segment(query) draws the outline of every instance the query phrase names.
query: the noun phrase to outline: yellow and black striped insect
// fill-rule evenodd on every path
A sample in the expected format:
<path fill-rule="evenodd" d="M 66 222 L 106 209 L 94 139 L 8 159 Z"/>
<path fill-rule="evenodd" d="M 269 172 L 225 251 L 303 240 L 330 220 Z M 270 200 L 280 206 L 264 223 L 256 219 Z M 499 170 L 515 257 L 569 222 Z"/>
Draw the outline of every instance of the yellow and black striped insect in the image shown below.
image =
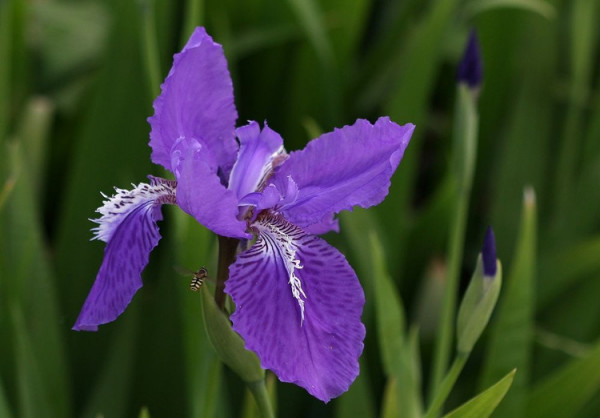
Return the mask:
<path fill-rule="evenodd" d="M 194 277 L 192 279 L 190 283 L 190 290 L 196 292 L 200 290 L 208 274 L 206 268 L 202 267 L 194 273 Z"/>

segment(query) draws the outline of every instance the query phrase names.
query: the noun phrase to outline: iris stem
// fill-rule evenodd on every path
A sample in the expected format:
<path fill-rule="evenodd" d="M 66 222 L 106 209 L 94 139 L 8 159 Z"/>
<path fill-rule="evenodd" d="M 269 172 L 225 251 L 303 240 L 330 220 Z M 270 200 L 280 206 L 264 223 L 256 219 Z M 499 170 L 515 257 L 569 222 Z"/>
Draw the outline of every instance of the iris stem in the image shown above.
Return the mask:
<path fill-rule="evenodd" d="M 273 418 L 274 414 L 269 397 L 265 382 L 265 378 L 260 380 L 252 383 L 246 383 L 249 389 L 253 395 L 256 402 L 259 410 L 263 418 Z"/>
<path fill-rule="evenodd" d="M 225 237 L 218 235 L 219 248 L 217 278 L 215 293 L 215 301 L 219 309 L 223 310 L 225 302 L 225 295 L 224 291 L 225 287 L 225 283 L 229 277 L 229 267 L 235 260 L 236 251 L 239 240 L 234 238 Z"/>
<path fill-rule="evenodd" d="M 455 182 L 455 205 L 450 226 L 450 237 L 448 245 L 448 266 L 441 311 L 440 322 L 437 334 L 433 361 L 431 390 L 430 397 L 437 393 L 446 369 L 449 362 L 455 330 L 455 321 L 458 287 L 468 215 L 470 197 L 475 165 L 475 159 L 477 146 L 478 118 L 476 102 L 476 93 L 462 83 L 458 86 L 456 110 L 453 134 L 453 158 L 454 162 L 451 174 Z"/>
<path fill-rule="evenodd" d="M 434 418 L 438 415 L 439 411 L 445 402 L 456 382 L 465 364 L 468 357 L 468 353 L 459 353 L 455 359 L 451 367 L 439 387 L 436 391 L 433 399 L 425 415 L 425 418 Z"/>

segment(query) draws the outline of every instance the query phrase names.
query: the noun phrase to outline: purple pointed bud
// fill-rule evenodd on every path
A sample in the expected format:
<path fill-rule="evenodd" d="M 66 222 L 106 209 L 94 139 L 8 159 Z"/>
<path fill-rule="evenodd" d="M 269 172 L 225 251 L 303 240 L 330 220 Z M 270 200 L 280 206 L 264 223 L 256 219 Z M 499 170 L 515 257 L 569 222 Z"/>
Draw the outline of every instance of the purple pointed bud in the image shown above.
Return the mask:
<path fill-rule="evenodd" d="M 472 89 L 479 87 L 481 83 L 483 75 L 483 65 L 479 43 L 476 31 L 474 28 L 470 33 L 468 42 L 461 61 L 458 68 L 457 77 L 458 82 L 466 83 Z"/>
<path fill-rule="evenodd" d="M 488 226 L 484 240 L 482 248 L 482 255 L 484 275 L 489 277 L 493 277 L 496 275 L 497 267 L 496 250 L 494 234 L 492 227 Z"/>

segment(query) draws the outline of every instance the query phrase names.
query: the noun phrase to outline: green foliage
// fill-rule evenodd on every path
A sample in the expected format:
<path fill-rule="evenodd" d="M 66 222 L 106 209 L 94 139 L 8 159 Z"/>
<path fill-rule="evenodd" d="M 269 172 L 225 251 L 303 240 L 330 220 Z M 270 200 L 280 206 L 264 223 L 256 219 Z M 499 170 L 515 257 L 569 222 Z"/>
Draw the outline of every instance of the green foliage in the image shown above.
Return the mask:
<path fill-rule="evenodd" d="M 536 213 L 535 196 L 532 189 L 525 190 L 520 231 L 511 272 L 507 280 L 502 301 L 499 307 L 496 320 L 491 328 L 486 359 L 481 377 L 482 387 L 487 386 L 511 369 L 516 367 L 518 371 L 514 384 L 506 400 L 500 406 L 496 416 L 515 417 L 526 416 L 524 403 L 528 393 L 533 345 L 533 334 L 534 320 L 533 316 L 534 300 L 536 253 Z"/>
<path fill-rule="evenodd" d="M 511 386 L 516 370 L 513 370 L 496 383 L 467 402 L 448 414 L 443 417 L 445 418 L 486 418 L 490 416 L 504 397 Z"/>
<path fill-rule="evenodd" d="M 600 387 L 600 343 L 596 343 L 585 356 L 579 359 L 573 359 L 533 387 L 527 402 L 527 416 L 576 416 L 580 410 L 597 392 Z"/>
<path fill-rule="evenodd" d="M 216 272 L 216 242 L 211 233 L 181 212 L 164 208 L 165 220 L 159 224 L 163 238 L 143 275 L 144 285 L 120 319 L 92 334 L 70 331 L 102 259 L 103 244 L 90 240 L 91 219 L 102 200 L 99 192 L 144 181 L 146 174 L 162 172 L 149 161 L 147 117 L 174 55 L 195 26 L 202 23 L 227 52 L 241 120 L 265 120 L 286 139 L 288 150 L 300 148 L 312 137 L 363 117 L 371 120 L 385 113 L 398 123 L 412 122 L 418 125 L 384 203 L 368 211 L 358 209 L 341 215 L 341 234 L 325 238 L 346 254 L 364 286 L 366 302 L 363 318 L 367 331 L 360 374 L 348 392 L 325 406 L 292 385 L 283 384 L 267 373 L 267 387 L 271 402 L 280 404 L 279 416 L 420 417 L 425 411 L 452 411 L 448 416 L 552 416 L 600 416 L 599 282 L 600 264 L 600 73 L 599 1 L 588 0 L 367 1 L 235 0 L 124 0 L 48 1 L 0 0 L 0 417 L 126 417 L 130 416 L 253 417 L 260 413 L 253 400 L 242 401 L 247 389 L 218 359 L 203 328 L 208 302 L 188 289 L 190 277 L 178 277 L 174 265 L 193 271 L 204 265 L 212 278 Z M 496 309 L 473 352 L 473 360 L 453 355 L 455 309 L 476 263 L 482 232 L 489 223 L 495 228 L 499 257 L 508 275 Z M 484 57 L 484 81 L 476 101 L 465 88 L 456 89 L 455 72 L 470 27 L 477 27 Z M 536 207 L 521 194 L 528 185 L 536 192 Z M 434 339 L 444 339 L 440 354 L 435 354 Z M 472 388 L 489 388 L 473 398 Z"/>

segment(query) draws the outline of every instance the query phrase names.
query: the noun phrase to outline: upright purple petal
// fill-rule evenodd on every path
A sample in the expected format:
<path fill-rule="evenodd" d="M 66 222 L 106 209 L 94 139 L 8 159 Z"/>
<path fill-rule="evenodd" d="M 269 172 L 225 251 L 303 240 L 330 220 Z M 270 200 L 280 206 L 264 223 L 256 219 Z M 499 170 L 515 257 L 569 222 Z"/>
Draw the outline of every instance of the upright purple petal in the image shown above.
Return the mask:
<path fill-rule="evenodd" d="M 304 150 L 292 152 L 287 160 L 277 170 L 271 181 L 281 190 L 285 188 L 287 176 L 291 176 L 298 186 L 299 191 L 296 201 L 281 208 L 282 212 L 289 221 L 304 228 L 330 218 L 334 214 L 344 210 L 350 210 L 356 205 L 367 207 L 380 203 L 387 195 L 390 184 L 390 179 L 401 159 L 415 127 L 411 124 L 400 126 L 383 116 L 373 125 L 365 120 L 358 119 L 354 125 L 344 127 L 323 135 L 309 143 Z"/>
<path fill-rule="evenodd" d="M 247 348 L 256 352 L 264 368 L 271 369 L 281 381 L 299 384 L 314 396 L 326 402 L 346 391 L 359 373 L 358 359 L 363 349 L 365 329 L 360 319 L 364 302 L 364 295 L 358 279 L 343 255 L 320 238 L 307 234 L 278 215 L 262 214 L 253 226 L 258 234 L 258 240 L 249 250 L 241 254 L 230 268 L 230 277 L 226 283 L 226 292 L 231 295 L 237 309 L 231 317 L 234 330 L 244 338 Z"/>
<path fill-rule="evenodd" d="M 211 165 L 209 152 L 206 147 L 197 142 L 193 144 L 188 141 L 181 141 L 181 149 L 176 145 L 173 151 L 173 169 L 176 174 L 178 182 L 177 187 L 177 204 L 187 213 L 193 216 L 200 223 L 217 234 L 230 237 L 241 238 L 250 238 L 251 234 L 246 233 L 246 222 L 238 218 L 239 211 L 238 206 L 238 200 L 233 191 L 227 189 L 221 182 L 215 170 Z"/>
<path fill-rule="evenodd" d="M 266 177 L 272 170 L 274 160 L 285 155 L 285 150 L 283 147 L 283 141 L 280 135 L 266 126 L 261 130 L 257 122 L 252 121 L 248 125 L 241 127 L 236 130 L 236 134 L 240 142 L 240 147 L 237 159 L 231 173 L 228 188 L 234 191 L 235 195 L 239 199 L 250 193 L 257 191 L 259 187 Z"/>
<path fill-rule="evenodd" d="M 103 207 L 98 210 L 103 216 L 95 221 L 100 224 L 95 230 L 96 238 L 107 241 L 104 258 L 94 284 L 85 302 L 73 330 L 97 331 L 99 325 L 113 321 L 124 311 L 138 289 L 142 286 L 141 273 L 148 262 L 150 252 L 158 243 L 160 236 L 156 222 L 162 219 L 160 207 L 164 203 L 174 203 L 175 195 L 174 182 L 152 178 L 152 184 L 141 184 L 131 191 L 117 189 L 117 194 L 105 202 Z"/>
<path fill-rule="evenodd" d="M 217 164 L 227 173 L 231 168 L 236 157 L 237 145 L 234 134 L 237 115 L 234 103 L 232 83 L 223 51 L 221 46 L 213 41 L 204 28 L 198 27 L 194 32 L 182 51 L 174 56 L 174 63 L 162 87 L 162 92 L 154 102 L 154 115 L 148 119 L 152 129 L 151 133 L 152 161 L 172 171 L 170 154 L 174 143 L 181 137 L 200 140 L 207 144 Z"/>

